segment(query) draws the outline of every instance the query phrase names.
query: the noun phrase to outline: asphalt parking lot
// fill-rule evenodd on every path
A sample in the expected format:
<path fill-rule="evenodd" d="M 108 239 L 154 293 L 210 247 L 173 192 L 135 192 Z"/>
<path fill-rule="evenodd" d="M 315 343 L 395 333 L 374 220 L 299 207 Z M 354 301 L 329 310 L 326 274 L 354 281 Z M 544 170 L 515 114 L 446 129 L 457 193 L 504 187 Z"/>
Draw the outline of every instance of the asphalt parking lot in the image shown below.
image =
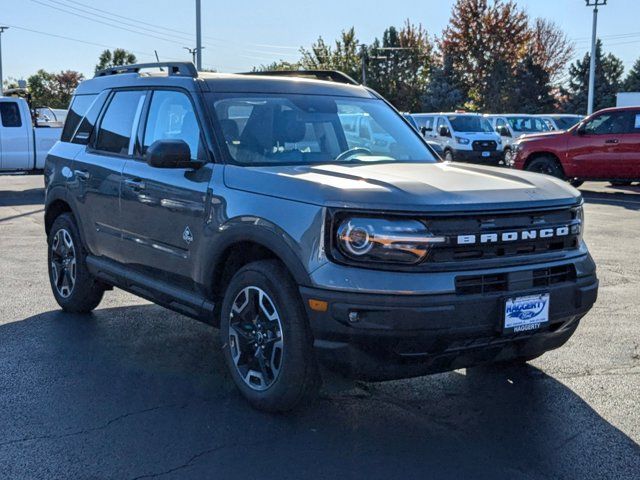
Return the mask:
<path fill-rule="evenodd" d="M 42 176 L 0 176 L 0 479 L 75 478 L 162 479 L 215 478 L 381 478 L 638 479 L 640 468 L 640 188 L 613 189 L 605 184 L 588 183 L 582 188 L 586 198 L 587 240 L 598 266 L 601 285 L 599 301 L 567 345 L 532 362 L 527 368 L 505 371 L 489 368 L 464 370 L 411 380 L 372 384 L 332 384 L 317 403 L 295 414 L 274 416 L 253 411 L 237 393 L 225 371 L 216 330 L 117 290 L 108 293 L 96 313 L 87 316 L 62 314 L 50 293 L 46 271 L 46 246 L 43 228 Z"/>

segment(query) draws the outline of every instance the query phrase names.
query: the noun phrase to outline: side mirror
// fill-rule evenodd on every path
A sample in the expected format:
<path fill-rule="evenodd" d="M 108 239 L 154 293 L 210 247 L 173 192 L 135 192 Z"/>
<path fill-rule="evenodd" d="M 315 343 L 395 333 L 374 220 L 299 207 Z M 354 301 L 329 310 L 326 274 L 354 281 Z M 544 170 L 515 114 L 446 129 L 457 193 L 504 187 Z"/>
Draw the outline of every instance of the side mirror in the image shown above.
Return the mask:
<path fill-rule="evenodd" d="M 586 131 L 584 124 L 579 124 L 575 131 L 575 133 L 578 135 L 585 135 Z"/>
<path fill-rule="evenodd" d="M 510 137 L 512 136 L 507 127 L 503 126 L 498 126 L 496 129 L 497 132 L 500 136 L 505 137 Z"/>
<path fill-rule="evenodd" d="M 451 135 L 449 130 L 448 127 L 444 126 L 439 128 L 439 135 L 442 136 L 446 137 L 450 137 Z"/>
<path fill-rule="evenodd" d="M 422 136 L 426 136 L 428 131 L 426 127 L 424 126 L 423 125 L 420 129 L 420 131 L 422 135 Z"/>
<path fill-rule="evenodd" d="M 189 145 L 183 140 L 157 140 L 148 148 L 145 154 L 146 161 L 150 166 L 158 168 L 196 168 L 202 164 L 198 162 L 191 161 L 191 154 Z"/>

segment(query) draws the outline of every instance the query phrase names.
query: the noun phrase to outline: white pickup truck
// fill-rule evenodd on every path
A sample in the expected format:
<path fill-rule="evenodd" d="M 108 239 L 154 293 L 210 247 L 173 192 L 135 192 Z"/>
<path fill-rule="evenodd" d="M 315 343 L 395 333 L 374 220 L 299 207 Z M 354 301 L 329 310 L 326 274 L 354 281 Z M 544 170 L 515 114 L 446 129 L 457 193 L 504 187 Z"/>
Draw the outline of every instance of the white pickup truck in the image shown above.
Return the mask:
<path fill-rule="evenodd" d="M 34 125 L 29 105 L 25 99 L 17 97 L 0 97 L 0 171 L 29 171 L 40 170 L 44 167 L 45 157 L 50 148 L 61 138 L 62 127 L 55 124 Z"/>

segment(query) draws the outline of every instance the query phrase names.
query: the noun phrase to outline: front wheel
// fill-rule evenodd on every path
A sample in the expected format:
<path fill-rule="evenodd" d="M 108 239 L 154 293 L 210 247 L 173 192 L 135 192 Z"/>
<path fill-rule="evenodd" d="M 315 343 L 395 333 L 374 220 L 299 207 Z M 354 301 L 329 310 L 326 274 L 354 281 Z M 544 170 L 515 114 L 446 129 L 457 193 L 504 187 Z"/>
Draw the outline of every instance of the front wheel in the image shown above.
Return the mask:
<path fill-rule="evenodd" d="M 504 154 L 504 161 L 505 165 L 510 166 L 512 165 L 513 158 L 513 154 L 511 150 L 512 149 L 507 148 L 509 149 L 505 149 Z"/>
<path fill-rule="evenodd" d="M 86 256 L 77 226 L 72 215 L 67 212 L 57 217 L 53 224 L 48 236 L 48 266 L 50 282 L 55 299 L 62 309 L 68 312 L 79 313 L 87 313 L 96 308 L 102 299 L 104 292 L 104 285 L 92 276 L 88 270 L 85 262 Z"/>
<path fill-rule="evenodd" d="M 320 384 L 320 378 L 313 351 L 313 342 L 305 311 L 295 285 L 282 265 L 276 261 L 259 261 L 247 265 L 239 270 L 232 279 L 225 294 L 221 311 L 220 331 L 224 356 L 234 382 L 245 398 L 257 409 L 272 412 L 281 412 L 293 409 L 305 398 L 315 395 Z"/>
<path fill-rule="evenodd" d="M 564 174 L 561 168 L 558 164 L 553 158 L 547 157 L 540 157 L 533 160 L 527 165 L 526 170 L 533 172 L 540 173 L 552 176 L 560 179 L 564 179 Z"/>
<path fill-rule="evenodd" d="M 453 162 L 454 160 L 453 154 L 451 150 L 446 150 L 444 154 L 444 160 L 448 162 Z"/>

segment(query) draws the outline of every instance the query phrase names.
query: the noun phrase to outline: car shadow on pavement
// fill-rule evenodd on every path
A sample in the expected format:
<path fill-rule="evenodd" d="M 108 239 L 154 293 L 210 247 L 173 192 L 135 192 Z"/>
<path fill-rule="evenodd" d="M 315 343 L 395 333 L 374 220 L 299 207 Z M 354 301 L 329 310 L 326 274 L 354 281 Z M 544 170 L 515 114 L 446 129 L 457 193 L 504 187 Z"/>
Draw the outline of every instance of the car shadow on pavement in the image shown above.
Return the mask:
<path fill-rule="evenodd" d="M 640 194 L 636 193 L 608 192 L 581 191 L 582 194 L 586 203 L 620 206 L 630 210 L 640 210 Z"/>
<path fill-rule="evenodd" d="M 0 207 L 7 206 L 36 205 L 40 205 L 44 204 L 44 188 L 32 188 L 34 189 L 20 190 L 0 190 Z"/>
<path fill-rule="evenodd" d="M 358 384 L 357 388 L 326 394 L 316 402 L 288 415 L 269 415 L 252 410 L 237 393 L 224 367 L 217 330 L 152 305 L 100 309 L 90 315 L 75 315 L 52 311 L 0 326 L 0 472 L 2 478 L 189 478 L 368 478 L 633 478 L 640 469 L 640 447 L 609 423 L 564 384 L 531 366 L 508 370 L 486 367 L 382 384 Z"/>

